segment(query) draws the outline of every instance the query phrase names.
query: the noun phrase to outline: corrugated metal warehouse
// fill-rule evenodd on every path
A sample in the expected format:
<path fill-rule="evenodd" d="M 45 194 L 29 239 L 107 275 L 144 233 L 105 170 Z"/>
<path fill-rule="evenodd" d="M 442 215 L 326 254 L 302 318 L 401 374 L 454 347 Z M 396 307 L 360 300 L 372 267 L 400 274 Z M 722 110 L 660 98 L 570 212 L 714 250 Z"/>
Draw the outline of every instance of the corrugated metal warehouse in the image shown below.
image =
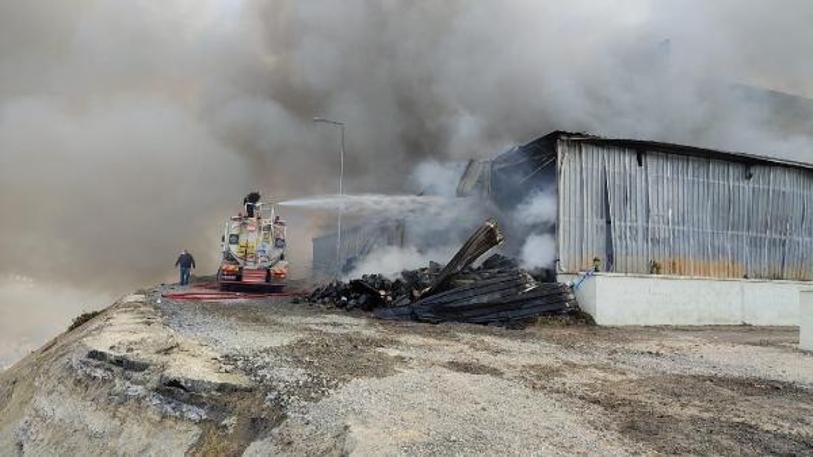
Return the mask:
<path fill-rule="evenodd" d="M 508 240 L 524 240 L 530 233 L 554 236 L 557 254 L 554 270 L 559 281 L 575 281 L 580 306 L 602 325 L 695 325 L 718 324 L 799 325 L 799 290 L 813 286 L 813 210 L 813 165 L 747 154 L 726 152 L 650 141 L 602 138 L 590 135 L 557 131 L 488 160 L 470 161 L 458 185 L 458 195 L 487 198 L 505 214 L 510 214 L 538 193 L 555 196 L 557 205 L 555 221 L 508 235 Z M 379 232 L 346 238 L 342 262 L 376 244 L 402 244 L 411 237 L 396 225 Z M 336 258 L 335 237 L 314 240 L 314 266 L 319 258 L 329 263 Z M 352 239 L 364 239 L 364 246 L 350 246 Z M 505 245 L 510 254 L 519 248 Z M 599 273 L 586 273 L 597 265 Z M 327 268 L 336 271 L 334 262 Z"/>
<path fill-rule="evenodd" d="M 471 166 L 461 182 L 464 192 L 478 187 L 503 206 L 511 207 L 538 189 L 557 193 L 558 215 L 555 229 L 560 273 L 576 273 L 592 266 L 596 258 L 602 271 L 624 273 L 678 275 L 708 277 L 813 280 L 813 166 L 774 159 L 649 141 L 612 139 L 564 132 L 555 132 L 503 154 L 491 161 Z"/>
<path fill-rule="evenodd" d="M 584 134 L 554 132 L 488 161 L 471 161 L 457 189 L 463 195 L 479 194 L 490 197 L 503 211 L 510 211 L 535 192 L 554 193 L 558 207 L 555 224 L 538 228 L 555 237 L 557 253 L 556 271 L 559 281 L 574 281 L 580 306 L 601 325 L 701 325 L 714 324 L 799 325 L 800 291 L 810 287 L 813 279 L 813 165 L 751 155 L 647 141 L 602 138 Z M 596 264 L 601 272 L 592 275 L 586 272 Z"/>

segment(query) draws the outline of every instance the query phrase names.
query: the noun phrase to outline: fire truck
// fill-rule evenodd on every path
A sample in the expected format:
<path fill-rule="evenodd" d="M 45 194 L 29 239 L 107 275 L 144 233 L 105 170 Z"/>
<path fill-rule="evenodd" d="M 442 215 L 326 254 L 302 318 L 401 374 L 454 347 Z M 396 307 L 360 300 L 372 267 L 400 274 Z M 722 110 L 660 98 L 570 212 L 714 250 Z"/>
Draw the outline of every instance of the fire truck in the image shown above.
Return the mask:
<path fill-rule="evenodd" d="M 221 241 L 222 260 L 216 276 L 220 289 L 229 289 L 243 286 L 282 289 L 288 282 L 288 263 L 286 259 L 286 224 L 277 213 L 277 209 L 273 205 L 260 202 L 258 193 L 255 202 L 244 201 L 244 212 L 230 218 L 226 223 Z"/>

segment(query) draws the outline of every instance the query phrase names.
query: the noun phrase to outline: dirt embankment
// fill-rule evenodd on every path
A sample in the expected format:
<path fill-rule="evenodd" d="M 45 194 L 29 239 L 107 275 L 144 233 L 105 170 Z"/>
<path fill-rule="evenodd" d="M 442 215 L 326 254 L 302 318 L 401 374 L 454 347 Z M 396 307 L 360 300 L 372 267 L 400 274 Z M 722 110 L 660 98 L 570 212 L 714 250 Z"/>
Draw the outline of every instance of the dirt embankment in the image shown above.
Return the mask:
<path fill-rule="evenodd" d="M 433 325 L 374 321 L 361 314 L 328 311 L 275 299 L 206 303 L 159 300 L 159 289 L 127 297 L 91 321 L 56 339 L 0 375 L 0 455 L 574 455 L 728 454 L 737 455 L 813 455 L 813 356 L 795 350 L 797 330 L 776 328 L 624 329 L 542 326 L 519 330 L 455 324 Z"/>

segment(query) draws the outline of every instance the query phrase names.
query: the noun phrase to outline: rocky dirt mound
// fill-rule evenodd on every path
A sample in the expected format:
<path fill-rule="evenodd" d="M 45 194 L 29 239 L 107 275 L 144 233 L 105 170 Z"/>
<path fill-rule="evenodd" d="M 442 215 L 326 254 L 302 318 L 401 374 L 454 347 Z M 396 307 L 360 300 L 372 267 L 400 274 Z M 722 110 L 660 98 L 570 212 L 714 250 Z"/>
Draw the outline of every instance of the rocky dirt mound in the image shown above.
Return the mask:
<path fill-rule="evenodd" d="M 123 299 L 103 312 L 74 326 L 66 333 L 0 375 L 0 455 L 193 455 L 214 450 L 216 455 L 236 455 L 264 429 L 278 424 L 282 417 L 263 405 L 264 398 L 255 395 L 245 374 L 224 372 L 218 360 L 221 355 L 193 340 L 184 337 L 163 324 L 161 315 L 144 294 L 134 294 Z"/>
<path fill-rule="evenodd" d="M 126 298 L 0 373 L 0 456 L 51 455 L 150 456 L 333 455 L 382 456 L 442 455 L 810 455 L 813 450 L 813 366 L 808 355 L 795 350 L 799 332 L 794 329 L 725 328 L 691 329 L 612 329 L 587 326 L 530 326 L 520 331 L 491 326 L 443 323 L 438 325 L 371 319 L 363 313 L 349 313 L 295 304 L 287 297 L 205 302 L 161 299 L 162 287 Z"/>

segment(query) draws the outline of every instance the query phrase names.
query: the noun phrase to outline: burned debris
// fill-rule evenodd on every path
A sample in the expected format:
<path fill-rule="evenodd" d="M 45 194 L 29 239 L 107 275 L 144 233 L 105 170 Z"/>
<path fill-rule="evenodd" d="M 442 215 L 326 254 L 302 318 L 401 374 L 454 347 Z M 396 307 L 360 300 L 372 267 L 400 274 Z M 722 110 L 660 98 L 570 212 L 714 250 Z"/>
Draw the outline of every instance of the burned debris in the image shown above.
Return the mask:
<path fill-rule="evenodd" d="M 474 262 L 487 251 L 503 243 L 505 238 L 496 221 L 493 218 L 488 220 L 473 233 L 443 269 L 428 290 L 424 291 L 421 295 L 431 295 L 437 292 L 443 288 L 449 279 L 460 273 Z"/>
<path fill-rule="evenodd" d="M 392 280 L 380 275 L 366 275 L 348 282 L 334 281 L 313 291 L 309 298 L 310 302 L 349 310 L 356 309 L 371 311 L 380 319 L 413 320 L 435 323 L 450 321 L 486 324 L 494 323 L 507 324 L 520 323 L 541 315 L 556 315 L 578 313 L 578 308 L 575 297 L 569 286 L 553 282 L 540 282 L 519 267 L 516 261 L 499 254 L 491 255 L 477 267 L 471 267 L 484 254 L 504 241 L 504 236 L 495 220 L 489 219 L 473 233 L 445 267 L 433 262 L 424 268 L 403 271 L 398 279 Z"/>
<path fill-rule="evenodd" d="M 424 268 L 404 271 L 399 279 L 392 280 L 379 274 L 365 275 L 358 279 L 353 279 L 348 282 L 334 281 L 315 289 L 308 298 L 310 302 L 348 310 L 359 309 L 369 311 L 381 307 L 390 307 L 399 304 L 408 304 L 417 299 L 421 291 L 428 289 L 441 270 L 441 266 L 433 261 L 429 266 Z"/>

